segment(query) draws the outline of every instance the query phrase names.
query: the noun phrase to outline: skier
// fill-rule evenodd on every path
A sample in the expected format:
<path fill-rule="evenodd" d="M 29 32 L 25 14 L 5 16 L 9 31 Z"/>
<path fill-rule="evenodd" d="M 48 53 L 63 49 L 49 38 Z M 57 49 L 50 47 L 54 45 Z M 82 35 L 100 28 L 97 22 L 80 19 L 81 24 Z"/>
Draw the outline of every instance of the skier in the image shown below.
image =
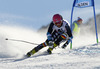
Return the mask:
<path fill-rule="evenodd" d="M 75 37 L 78 33 L 79 35 L 80 29 L 80 25 L 81 25 L 83 20 L 79 17 L 78 18 L 78 19 L 74 21 L 72 27 L 73 34 Z"/>
<path fill-rule="evenodd" d="M 53 20 L 50 24 L 49 28 L 48 29 L 47 36 L 47 40 L 43 43 L 42 43 L 36 47 L 26 54 L 27 57 L 29 57 L 37 52 L 41 49 L 47 46 L 49 46 L 48 50 L 46 51 L 50 54 L 51 54 L 53 49 L 58 46 L 59 46 L 62 41 L 65 41 L 65 44 L 61 47 L 64 48 L 71 42 L 71 41 L 73 37 L 71 31 L 70 26 L 69 28 L 68 22 L 64 21 L 61 15 L 60 14 L 56 14 L 53 16 Z"/>

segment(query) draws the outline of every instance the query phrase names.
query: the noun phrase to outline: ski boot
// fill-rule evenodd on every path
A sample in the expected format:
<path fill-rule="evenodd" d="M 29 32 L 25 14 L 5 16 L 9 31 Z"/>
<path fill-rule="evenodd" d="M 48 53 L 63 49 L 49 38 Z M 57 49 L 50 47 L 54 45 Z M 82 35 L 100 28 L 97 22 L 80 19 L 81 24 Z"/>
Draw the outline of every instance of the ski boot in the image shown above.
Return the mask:
<path fill-rule="evenodd" d="M 50 48 L 46 51 L 50 54 L 52 54 L 52 51 L 56 46 L 57 48 L 57 44 L 54 43 L 53 46 L 53 48 L 48 47 Z"/>
<path fill-rule="evenodd" d="M 53 48 L 50 48 L 46 51 L 50 54 L 52 54 L 52 52 Z"/>
<path fill-rule="evenodd" d="M 35 49 L 32 50 L 26 54 L 26 57 L 30 57 L 32 55 L 36 53 Z"/>
<path fill-rule="evenodd" d="M 29 51 L 26 55 L 26 57 L 30 57 L 31 55 L 31 53 Z"/>

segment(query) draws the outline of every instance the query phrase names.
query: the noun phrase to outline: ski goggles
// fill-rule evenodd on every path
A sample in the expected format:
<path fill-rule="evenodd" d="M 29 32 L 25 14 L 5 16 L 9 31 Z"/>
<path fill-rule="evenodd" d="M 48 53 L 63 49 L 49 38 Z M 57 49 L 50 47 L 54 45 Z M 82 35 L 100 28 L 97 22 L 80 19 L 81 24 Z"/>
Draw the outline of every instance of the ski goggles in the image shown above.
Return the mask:
<path fill-rule="evenodd" d="M 55 25 L 60 24 L 62 23 L 62 20 L 59 21 L 54 22 L 54 24 L 57 24 Z"/>

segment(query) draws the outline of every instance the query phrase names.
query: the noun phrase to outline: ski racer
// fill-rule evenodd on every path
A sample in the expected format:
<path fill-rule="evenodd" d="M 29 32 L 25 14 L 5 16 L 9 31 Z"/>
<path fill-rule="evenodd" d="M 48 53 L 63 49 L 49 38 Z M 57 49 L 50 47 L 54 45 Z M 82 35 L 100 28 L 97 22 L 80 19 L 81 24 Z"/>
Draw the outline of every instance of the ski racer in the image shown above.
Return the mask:
<path fill-rule="evenodd" d="M 47 46 L 49 46 L 48 50 L 46 51 L 50 54 L 51 54 L 53 49 L 58 46 L 59 46 L 61 42 L 65 41 L 65 42 L 62 47 L 63 48 L 65 48 L 71 41 L 73 37 L 71 31 L 70 26 L 69 28 L 68 22 L 64 21 L 62 16 L 59 14 L 55 14 L 53 17 L 53 19 L 51 23 L 50 24 L 49 28 L 48 29 L 47 36 L 47 40 L 36 47 L 34 48 L 25 55 L 28 57 L 29 57 L 37 52 L 41 49 Z"/>
<path fill-rule="evenodd" d="M 82 20 L 79 16 L 78 19 L 74 21 L 72 27 L 73 35 L 76 36 L 79 34 L 80 30 L 80 25 L 81 25 L 83 20 Z"/>

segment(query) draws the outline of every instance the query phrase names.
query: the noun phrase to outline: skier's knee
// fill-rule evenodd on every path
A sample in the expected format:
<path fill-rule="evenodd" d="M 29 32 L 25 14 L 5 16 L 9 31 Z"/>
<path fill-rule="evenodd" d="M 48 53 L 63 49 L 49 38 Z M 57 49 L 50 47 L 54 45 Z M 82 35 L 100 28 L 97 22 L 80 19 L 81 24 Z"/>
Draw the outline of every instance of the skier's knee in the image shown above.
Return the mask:
<path fill-rule="evenodd" d="M 65 33 L 61 35 L 55 42 L 58 46 L 60 43 L 61 42 L 67 39 L 68 35 L 67 37 L 67 33 L 66 35 Z"/>
<path fill-rule="evenodd" d="M 66 40 L 68 36 L 67 35 L 66 33 L 65 33 L 61 35 L 61 38 L 64 40 Z"/>

